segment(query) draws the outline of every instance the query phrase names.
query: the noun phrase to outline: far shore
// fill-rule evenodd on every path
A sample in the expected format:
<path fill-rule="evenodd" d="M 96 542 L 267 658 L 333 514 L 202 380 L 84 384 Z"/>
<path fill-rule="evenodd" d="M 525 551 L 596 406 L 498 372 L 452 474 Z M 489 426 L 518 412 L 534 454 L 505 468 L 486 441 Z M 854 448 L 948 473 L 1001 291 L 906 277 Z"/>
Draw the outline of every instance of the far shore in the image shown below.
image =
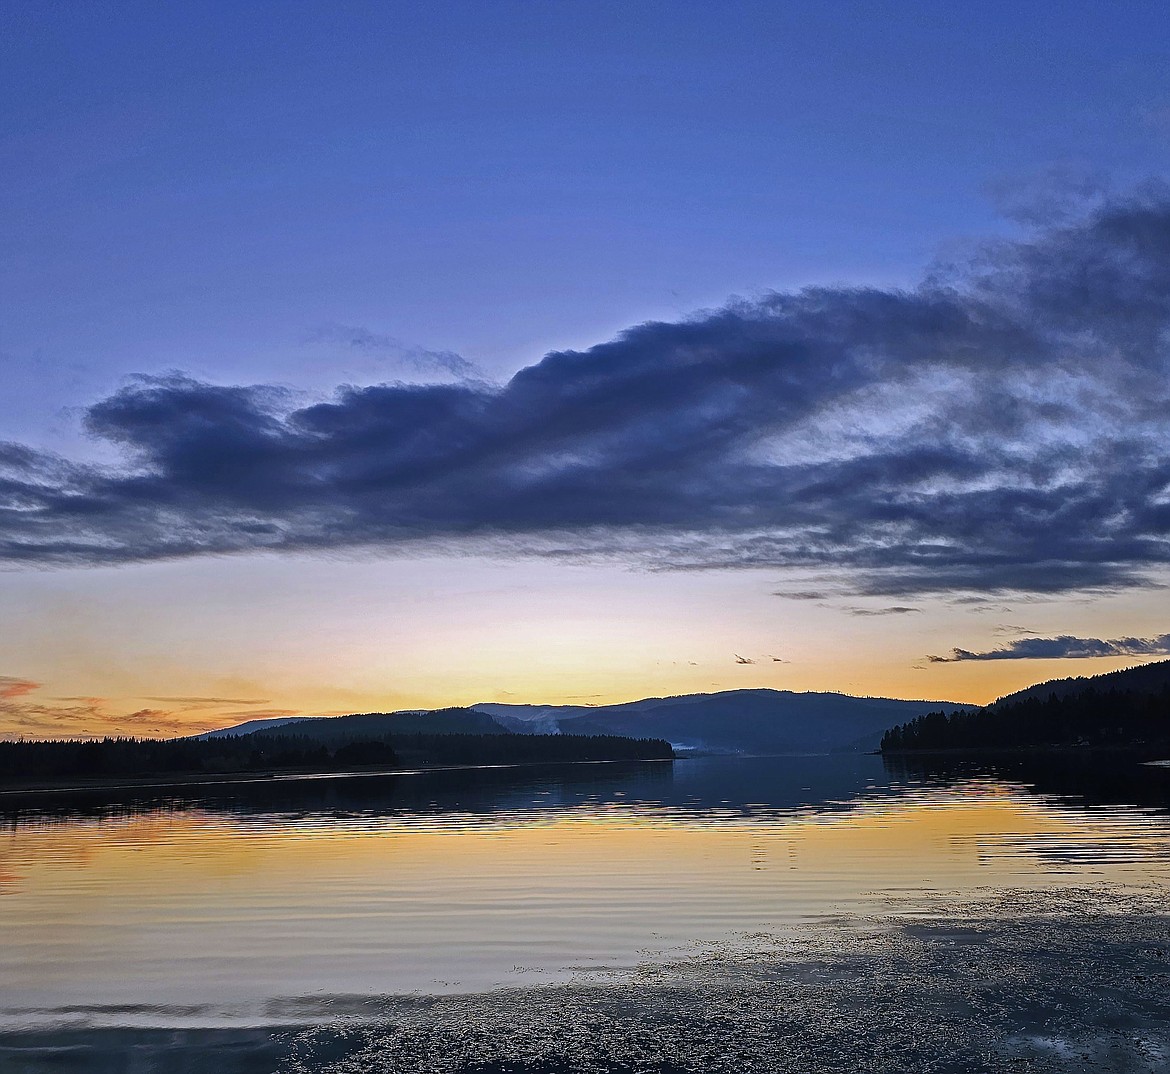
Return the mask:
<path fill-rule="evenodd" d="M 206 786 L 223 786 L 287 782 L 417 775 L 432 772 L 542 768 L 581 765 L 671 763 L 677 758 L 624 758 L 608 760 L 538 761 L 478 765 L 470 764 L 420 764 L 391 768 L 357 768 L 325 771 L 315 770 L 274 770 L 266 772 L 205 772 L 164 776 L 157 775 L 134 778 L 114 777 L 79 780 L 40 781 L 0 786 L 0 804 L 13 798 L 65 794 L 81 794 L 98 791 L 141 790 L 162 790 Z"/>

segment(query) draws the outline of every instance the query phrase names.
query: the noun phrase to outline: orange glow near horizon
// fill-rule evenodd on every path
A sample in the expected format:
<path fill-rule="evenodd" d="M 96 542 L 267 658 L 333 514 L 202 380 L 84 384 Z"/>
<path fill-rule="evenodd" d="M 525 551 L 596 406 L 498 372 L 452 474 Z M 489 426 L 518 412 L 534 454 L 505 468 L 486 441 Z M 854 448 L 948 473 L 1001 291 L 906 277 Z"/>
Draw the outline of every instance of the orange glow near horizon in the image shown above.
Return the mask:
<path fill-rule="evenodd" d="M 983 651 L 1002 647 L 1016 629 L 1037 635 L 1142 636 L 1165 633 L 1163 602 L 1157 591 L 964 607 L 945 598 L 923 598 L 896 615 L 875 598 L 796 600 L 773 596 L 775 581 L 767 571 L 637 572 L 615 566 L 460 559 L 334 561 L 272 556 L 13 575 L 0 579 L 6 607 L 23 628 L 0 639 L 0 736 L 53 737 L 130 734 L 154 737 L 192 733 L 268 716 L 323 715 L 494 702 L 536 704 L 611 704 L 649 697 L 755 688 L 981 703 L 1050 678 L 1097 674 L 1142 662 L 1136 659 L 929 662 L 954 647 Z"/>

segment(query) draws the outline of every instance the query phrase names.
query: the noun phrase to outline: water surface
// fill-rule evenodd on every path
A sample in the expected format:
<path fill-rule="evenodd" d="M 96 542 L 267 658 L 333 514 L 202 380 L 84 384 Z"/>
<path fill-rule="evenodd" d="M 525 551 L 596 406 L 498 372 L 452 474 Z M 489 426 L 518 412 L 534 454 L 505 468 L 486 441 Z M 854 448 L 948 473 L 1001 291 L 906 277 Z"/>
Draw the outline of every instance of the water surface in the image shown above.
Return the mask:
<path fill-rule="evenodd" d="M 9 799 L 0 846 L 0 1030 L 25 1033 L 83 1027 L 230 1027 L 293 1025 L 363 1008 L 380 997 L 456 995 L 558 982 L 609 981 L 718 948 L 724 955 L 829 923 L 844 937 L 889 915 L 930 917 L 975 900 L 1011 892 L 1005 913 L 1020 915 L 1067 892 L 1159 898 L 1170 890 L 1170 770 L 1128 765 L 1120 772 L 1087 758 L 1029 770 L 972 764 L 964 770 L 887 767 L 875 756 L 687 759 L 682 762 L 464 771 L 151 792 L 120 801 L 72 796 L 53 802 Z"/>

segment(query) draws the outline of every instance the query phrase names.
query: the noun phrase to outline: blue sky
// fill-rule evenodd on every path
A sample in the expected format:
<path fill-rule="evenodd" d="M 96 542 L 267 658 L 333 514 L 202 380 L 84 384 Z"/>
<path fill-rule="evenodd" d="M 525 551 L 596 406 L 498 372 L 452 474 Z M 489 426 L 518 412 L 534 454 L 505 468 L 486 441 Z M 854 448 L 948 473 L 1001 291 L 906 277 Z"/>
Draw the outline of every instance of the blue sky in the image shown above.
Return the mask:
<path fill-rule="evenodd" d="M 1166 14 L 1160 4 L 985 4 L 962 15 L 953 4 L 329 4 L 6 4 L 4 79 L 4 320 L 0 342 L 15 382 L 4 406 L 6 425 L 41 436 L 48 406 L 87 401 L 130 373 L 178 368 L 206 375 L 332 387 L 337 363 L 363 368 L 353 349 L 317 342 L 336 326 L 359 327 L 412 348 L 456 351 L 498 378 L 555 348 L 588 346 L 649 317 L 670 318 L 741 295 L 817 282 L 910 282 L 951 243 L 1002 229 L 994 188 L 1028 187 L 1055 170 L 1058 184 L 1161 173 L 1170 125 Z"/>
<path fill-rule="evenodd" d="M 134 465 L 126 450 L 146 450 L 162 469 L 179 463 L 137 438 L 114 395 L 133 375 L 181 372 L 194 384 L 287 388 L 286 411 L 331 398 L 338 386 L 429 382 L 501 385 L 551 351 L 591 349 L 648 320 L 677 324 L 739 296 L 753 303 L 812 284 L 915 288 L 934 267 L 977 260 L 992 237 L 1037 242 L 1029 227 L 1061 225 L 1166 173 L 1170 133 L 1170 18 L 1162 4 L 727 3 L 194 4 L 5 4 L 0 11 L 0 153 L 0 362 L 0 440 L 86 462 Z M 48 590 L 86 592 L 102 569 L 137 603 L 123 618 L 147 625 L 112 642 L 132 654 L 166 614 L 165 586 L 187 586 L 192 560 L 149 568 L 132 549 L 119 567 L 58 566 L 51 582 L 21 566 L 1 581 L 50 625 Z M 460 576 L 479 562 L 495 593 L 502 561 L 517 595 L 493 613 L 516 618 L 516 679 L 532 654 L 533 593 L 614 594 L 632 583 L 607 543 L 590 582 L 512 557 L 518 515 L 491 548 L 459 549 Z M 1094 629 L 1080 594 L 1041 613 L 1045 635 L 1161 638 L 1149 585 L 1125 582 L 1130 599 Z M 139 685 L 78 683 L 77 660 L 49 648 L 0 652 L 13 682 L 70 680 L 63 693 L 105 698 L 111 711 L 132 709 Z M 434 653 L 411 657 L 428 674 L 396 695 L 388 677 L 358 690 L 361 702 L 475 699 L 473 682 L 446 691 L 440 657 L 454 638 L 450 624 L 434 630 Z M 931 619 L 930 634 L 969 652 L 995 648 L 995 625 L 967 626 L 958 610 L 927 605 L 881 622 Z M 280 569 L 314 578 L 315 602 L 350 600 L 361 581 L 326 582 L 337 552 L 319 539 Z M 749 576 L 761 597 L 746 634 L 760 631 L 791 566 L 766 557 Z M 668 674 L 600 668 L 606 695 L 670 690 Z M 214 634 L 235 612 L 228 593 L 184 606 L 183 618 Z M 817 630 L 866 646 L 865 622 L 841 603 Z M 666 571 L 672 599 L 695 585 L 696 608 L 720 603 L 717 584 Z M 929 669 L 932 692 L 994 693 L 992 680 L 946 680 L 950 667 Z M 374 567 L 414 593 L 416 547 Z M 435 606 L 466 600 L 479 584 L 469 577 L 454 588 L 428 581 Z M 834 687 L 831 661 L 785 680 L 802 687 Z M 923 643 L 907 634 L 899 665 L 906 693 Z M 345 707 L 306 685 L 284 707 Z M 610 629 L 592 605 L 570 648 Z M 727 556 L 704 564 L 736 591 L 745 583 Z M 201 667 L 167 675 L 232 678 L 209 653 Z M 114 408 L 117 437 L 94 435 L 94 419 Z M 786 601 L 783 624 L 825 618 Z M 693 667 L 718 660 L 715 644 L 696 640 Z M 189 417 L 196 396 L 180 392 L 167 399 Z M 153 589 L 144 579 L 170 571 L 184 577 Z M 551 657 L 541 690 L 568 664 Z M 474 631 L 456 636 L 464 650 L 484 642 Z M 718 681 L 679 677 L 680 689 Z"/>

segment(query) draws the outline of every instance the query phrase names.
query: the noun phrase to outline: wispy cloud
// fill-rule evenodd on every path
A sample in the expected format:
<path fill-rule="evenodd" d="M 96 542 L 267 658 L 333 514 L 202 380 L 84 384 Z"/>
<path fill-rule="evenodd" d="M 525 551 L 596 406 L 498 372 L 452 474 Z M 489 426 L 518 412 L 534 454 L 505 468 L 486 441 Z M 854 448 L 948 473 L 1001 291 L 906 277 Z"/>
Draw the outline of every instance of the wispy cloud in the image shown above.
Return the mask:
<path fill-rule="evenodd" d="M 982 652 L 974 652 L 958 648 L 953 649 L 950 656 L 928 656 L 931 663 L 944 663 L 968 661 L 1116 657 L 1147 656 L 1170 656 L 1170 633 L 1152 638 L 1128 638 L 1108 639 L 1082 638 L 1066 635 L 1050 638 L 1027 637 L 1018 639 L 1001 648 Z"/>
<path fill-rule="evenodd" d="M 116 711 L 105 699 L 98 697 L 58 697 L 42 700 L 29 697 L 42 685 L 29 679 L 0 675 L 0 738 L 92 738 L 110 735 L 165 737 L 196 733 L 210 728 L 171 709 L 143 708 L 129 712 Z"/>
<path fill-rule="evenodd" d="M 255 705 L 266 705 L 270 703 L 268 699 L 250 699 L 194 696 L 155 696 L 143 698 L 145 700 L 159 703 L 192 707 Z"/>
<path fill-rule="evenodd" d="M 1016 624 L 1002 624 L 994 627 L 993 634 L 1001 636 L 1008 635 L 1017 637 L 1030 635 L 1034 636 L 1039 634 L 1039 632 Z"/>
<path fill-rule="evenodd" d="M 0 701 L 0 736 L 7 738 L 98 738 L 106 736 L 156 737 L 177 737 L 215 728 L 216 722 L 192 721 L 178 713 L 166 709 L 143 708 L 129 713 L 113 711 L 100 699 L 91 700 L 70 705 L 45 703 Z"/>
<path fill-rule="evenodd" d="M 0 700 L 7 700 L 21 697 L 40 688 L 41 684 L 31 680 L 10 676 L 0 676 Z"/>
<path fill-rule="evenodd" d="M 739 302 L 675 323 L 644 323 L 588 350 L 551 353 L 501 386 L 472 382 L 339 388 L 332 397 L 307 406 L 274 385 L 220 386 L 181 377 L 141 378 L 88 409 L 86 428 L 124 454 L 114 468 L 65 459 L 18 444 L 0 444 L 0 559 L 13 564 L 104 564 L 253 550 L 405 550 L 419 545 L 572 558 L 605 556 L 671 570 L 728 567 L 832 571 L 843 592 L 900 597 L 929 592 L 1062 592 L 1141 585 L 1170 560 L 1170 193 L 1152 188 L 1104 203 L 1080 221 L 1063 216 L 1019 241 L 988 245 L 965 267 L 937 271 L 911 290 L 826 286 Z M 382 346 L 375 334 L 346 328 L 352 347 Z"/>
<path fill-rule="evenodd" d="M 327 343 L 381 359 L 404 364 L 419 372 L 432 374 L 436 372 L 446 373 L 460 380 L 483 381 L 484 377 L 478 366 L 454 351 L 429 349 L 408 344 L 392 336 L 374 332 L 364 327 L 333 324 L 322 327 L 310 336 L 310 342 Z"/>

